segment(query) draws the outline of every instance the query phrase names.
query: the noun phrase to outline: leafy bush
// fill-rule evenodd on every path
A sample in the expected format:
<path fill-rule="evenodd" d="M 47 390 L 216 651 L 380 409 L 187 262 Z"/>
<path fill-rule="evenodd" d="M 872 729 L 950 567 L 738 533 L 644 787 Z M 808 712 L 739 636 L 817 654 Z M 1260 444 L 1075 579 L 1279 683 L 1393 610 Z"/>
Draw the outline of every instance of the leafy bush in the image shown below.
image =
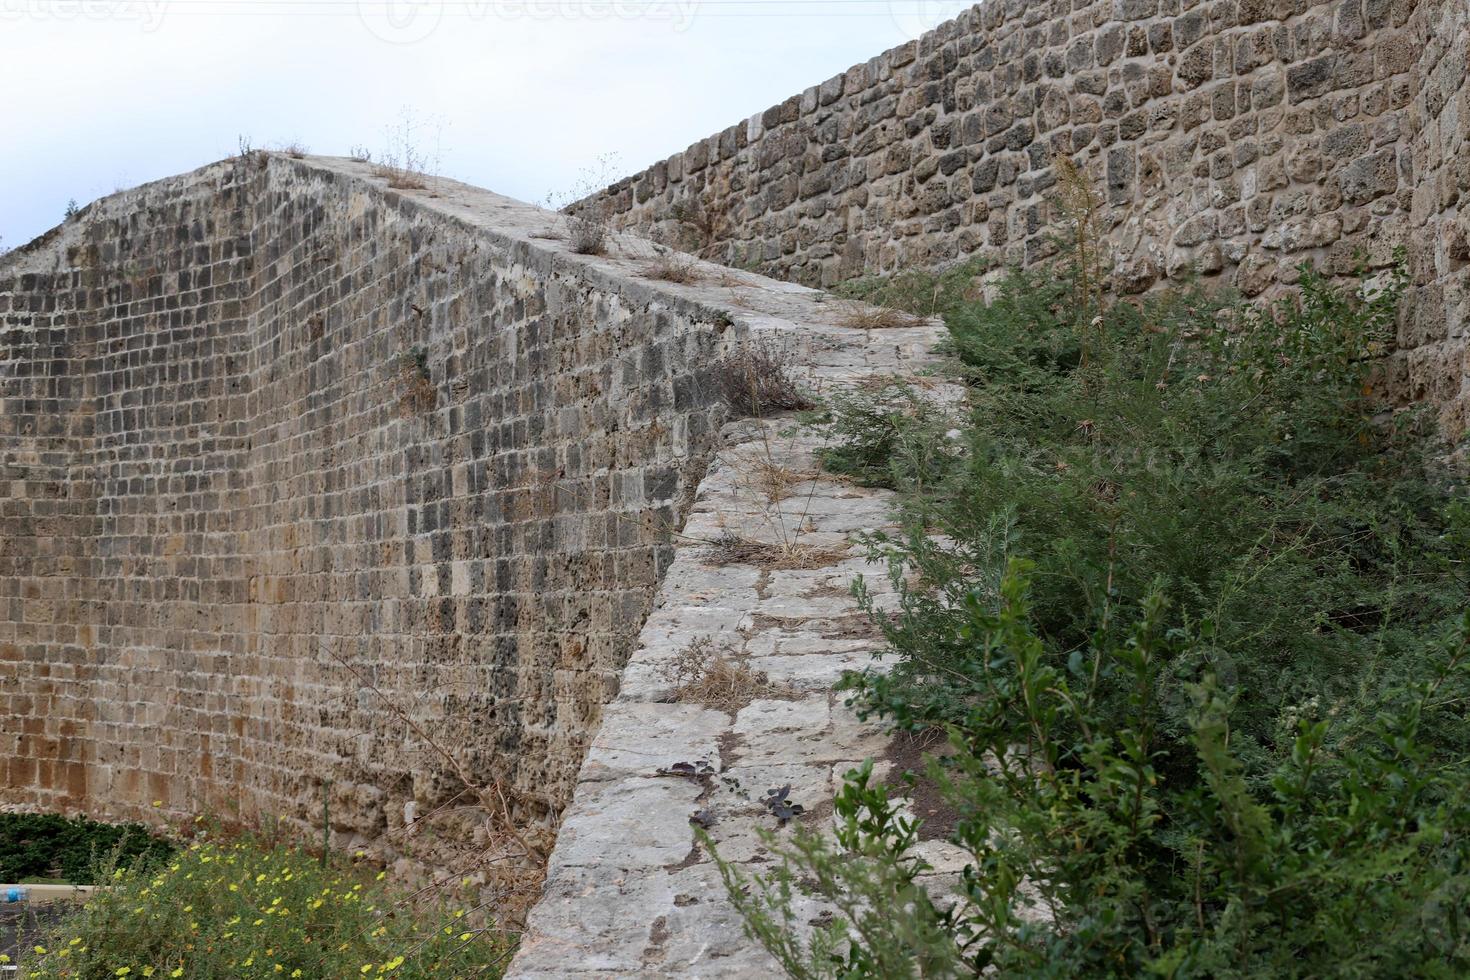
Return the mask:
<path fill-rule="evenodd" d="M 502 934 L 469 926 L 462 911 L 416 904 L 414 896 L 395 893 L 366 867 L 334 868 L 296 848 L 244 840 L 231 844 L 195 843 L 178 852 L 170 862 L 150 871 L 118 869 L 110 874 L 110 888 L 95 892 L 85 906 L 36 947 L 35 955 L 23 964 L 24 975 L 38 980 L 124 978 L 341 978 L 388 975 L 407 978 L 499 977 L 513 946 Z"/>
<path fill-rule="evenodd" d="M 831 290 L 835 295 L 889 309 L 900 310 L 922 317 L 936 316 L 976 298 L 975 281 L 984 270 L 984 264 L 978 260 L 970 260 L 936 273 L 923 270 L 910 270 L 891 276 L 865 276 L 839 284 Z"/>
<path fill-rule="evenodd" d="M 895 655 L 893 669 L 848 678 L 853 703 L 908 730 L 944 729 L 955 751 L 926 772 L 960 817 L 952 838 L 970 857 L 956 896 L 929 895 L 914 829 L 864 771 L 848 774 L 835 842 L 806 831 L 776 846 L 782 863 L 756 883 L 725 873 L 750 928 L 795 976 L 956 976 L 988 969 L 1015 976 L 1455 976 L 1470 970 L 1470 723 L 1470 517 L 1459 476 L 1436 464 L 1442 447 L 1415 412 L 1388 417 L 1373 396 L 1373 360 L 1392 332 L 1401 277 L 1343 290 L 1305 269 L 1299 293 L 1265 310 L 1229 306 L 1195 290 L 1104 310 L 1082 301 L 1064 277 L 1022 273 L 1004 283 L 992 305 L 958 304 L 947 315 L 954 351 L 970 372 L 963 455 L 906 456 L 906 534 L 874 541 L 902 594 L 897 616 L 877 616 Z M 902 438 L 839 406 L 837 461 L 861 460 L 870 473 Z M 789 916 L 801 887 L 836 903 L 838 918 L 812 932 Z"/>
<path fill-rule="evenodd" d="M 170 842 L 153 836 L 145 826 L 135 823 L 116 825 L 101 823 L 84 817 L 68 818 L 53 814 L 0 813 L 0 882 L 23 882 L 41 879 L 61 881 L 72 884 L 92 884 L 91 871 L 100 858 L 109 858 L 122 867 L 153 864 L 168 858 L 175 848 Z"/>
<path fill-rule="evenodd" d="M 942 406 L 933 403 L 907 382 L 895 380 L 871 392 L 839 392 L 831 397 L 827 428 L 837 443 L 818 452 L 826 469 L 850 478 L 861 485 L 922 492 L 926 485 L 945 478 L 958 461 L 958 448 L 950 437 L 953 418 Z"/>

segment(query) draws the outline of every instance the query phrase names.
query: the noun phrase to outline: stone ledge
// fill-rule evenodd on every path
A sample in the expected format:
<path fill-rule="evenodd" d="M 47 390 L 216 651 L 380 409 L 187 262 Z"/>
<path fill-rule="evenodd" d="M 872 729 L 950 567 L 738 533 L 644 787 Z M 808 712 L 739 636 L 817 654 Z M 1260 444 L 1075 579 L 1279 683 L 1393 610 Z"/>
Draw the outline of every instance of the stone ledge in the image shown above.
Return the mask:
<path fill-rule="evenodd" d="M 791 798 L 808 809 L 799 822 L 825 821 L 844 772 L 885 752 L 889 738 L 875 725 L 861 723 L 831 689 L 843 672 L 868 664 L 882 643 L 849 591 L 853 578 L 864 574 L 881 600 L 893 594 L 884 569 L 865 560 L 856 539 L 862 532 L 894 528 L 890 493 L 856 487 L 820 471 L 815 454 L 821 441 L 786 417 L 727 424 L 639 642 L 582 768 L 573 802 L 566 811 L 541 900 L 534 909 L 508 977 L 765 977 L 779 970 L 760 945 L 747 938 L 710 855 L 697 845 L 689 816 L 697 810 L 715 814 L 712 836 L 725 859 L 752 869 L 767 858 L 759 830 L 782 831 L 759 801 L 768 789 L 791 785 Z M 809 384 L 830 391 L 870 374 L 911 375 L 926 367 L 939 333 L 936 326 L 864 333 L 769 320 L 756 326 L 784 343 L 799 343 Z M 676 701 L 670 665 L 702 638 L 764 675 L 783 696 L 752 701 L 733 712 Z M 745 563 L 720 564 L 711 543 L 725 534 L 775 546 L 815 544 L 837 552 L 825 567 L 780 569 Z M 784 499 L 772 500 L 751 479 L 756 466 L 783 466 L 801 477 Z M 679 762 L 710 765 L 712 773 L 694 779 L 656 774 Z"/>

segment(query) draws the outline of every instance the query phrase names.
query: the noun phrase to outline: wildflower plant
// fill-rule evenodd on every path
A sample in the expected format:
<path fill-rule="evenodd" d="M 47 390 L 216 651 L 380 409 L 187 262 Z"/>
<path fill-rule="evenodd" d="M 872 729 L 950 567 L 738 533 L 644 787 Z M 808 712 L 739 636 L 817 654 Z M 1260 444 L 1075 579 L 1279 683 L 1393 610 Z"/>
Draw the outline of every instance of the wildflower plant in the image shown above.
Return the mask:
<path fill-rule="evenodd" d="M 137 978 L 207 980 L 262 978 L 317 980 L 369 977 L 422 978 L 499 977 L 514 947 L 513 939 L 495 929 L 472 925 L 478 910 L 447 905 L 441 899 L 401 893 L 387 882 L 385 873 L 367 864 L 326 865 L 300 848 L 246 839 L 228 843 L 197 841 L 152 867 L 116 868 L 104 874 L 108 887 L 94 892 L 85 905 L 40 941 L 21 965 L 21 976 L 34 980 Z"/>

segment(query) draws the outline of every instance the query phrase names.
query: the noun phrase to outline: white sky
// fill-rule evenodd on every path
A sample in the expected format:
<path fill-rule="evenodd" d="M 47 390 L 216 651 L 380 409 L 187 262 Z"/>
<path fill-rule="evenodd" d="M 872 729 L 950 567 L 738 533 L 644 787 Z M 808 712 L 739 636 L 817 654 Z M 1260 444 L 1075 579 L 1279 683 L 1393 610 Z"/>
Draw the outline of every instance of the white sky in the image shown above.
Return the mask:
<path fill-rule="evenodd" d="M 618 174 L 635 171 L 907 39 L 967 7 L 963 0 L 77 0 L 0 0 L 0 244 L 14 248 L 59 223 L 69 198 L 83 204 L 116 190 L 188 170 L 234 153 L 243 134 L 258 148 L 298 141 L 315 153 L 341 155 L 357 144 L 379 153 L 390 143 L 384 131 L 410 117 L 417 123 L 417 142 L 447 175 L 534 203 L 571 190 L 600 157 L 612 153 Z"/>

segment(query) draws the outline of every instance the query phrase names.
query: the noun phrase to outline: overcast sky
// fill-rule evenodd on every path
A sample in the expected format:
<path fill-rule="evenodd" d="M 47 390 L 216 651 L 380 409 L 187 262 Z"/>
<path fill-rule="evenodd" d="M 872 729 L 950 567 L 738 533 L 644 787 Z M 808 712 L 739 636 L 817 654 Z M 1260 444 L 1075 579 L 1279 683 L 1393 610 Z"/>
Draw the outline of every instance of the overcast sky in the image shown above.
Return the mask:
<path fill-rule="evenodd" d="M 381 152 L 390 142 L 384 131 L 413 119 L 418 144 L 447 175 L 534 203 L 571 190 L 607 154 L 619 172 L 633 172 L 919 33 L 967 6 L 950 0 L 148 0 L 0 0 L 0 246 L 18 246 L 60 222 L 69 198 L 82 204 L 133 185 L 200 166 L 235 152 L 242 135 L 258 148 L 298 141 L 314 153 L 342 155 L 355 145 Z"/>

